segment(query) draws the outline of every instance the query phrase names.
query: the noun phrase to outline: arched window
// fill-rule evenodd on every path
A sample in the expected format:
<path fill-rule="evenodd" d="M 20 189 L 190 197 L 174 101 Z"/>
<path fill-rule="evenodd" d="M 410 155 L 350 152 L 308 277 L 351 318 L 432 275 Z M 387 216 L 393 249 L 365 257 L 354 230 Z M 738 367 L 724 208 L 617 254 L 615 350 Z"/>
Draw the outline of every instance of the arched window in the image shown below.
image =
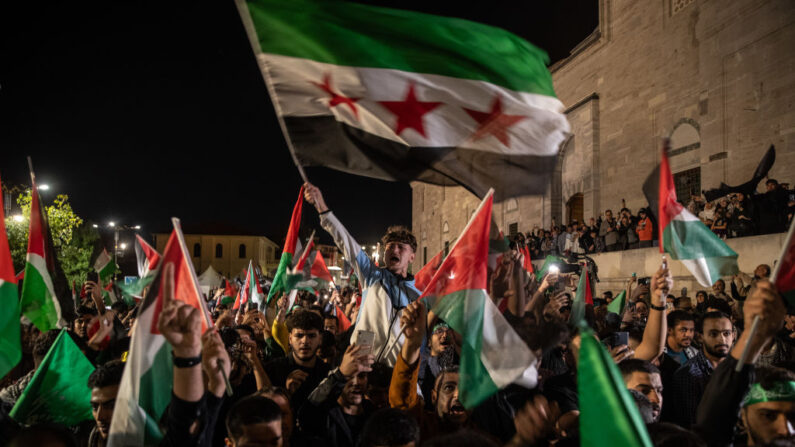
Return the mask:
<path fill-rule="evenodd" d="M 201 257 L 201 247 L 200 243 L 194 243 L 193 248 L 193 256 L 196 257 Z"/>
<path fill-rule="evenodd" d="M 512 198 L 506 201 L 506 210 L 507 212 L 514 211 L 518 209 L 518 203 L 516 199 Z"/>
<path fill-rule="evenodd" d="M 443 233 L 448 233 L 449 231 L 449 226 L 447 221 L 446 220 L 443 224 Z"/>
<path fill-rule="evenodd" d="M 222 258 L 223 256 L 223 249 L 222 244 L 218 243 L 215 247 L 215 257 L 218 258 Z"/>
<path fill-rule="evenodd" d="M 240 244 L 239 247 L 239 258 L 245 258 L 246 256 L 246 248 L 245 244 Z"/>

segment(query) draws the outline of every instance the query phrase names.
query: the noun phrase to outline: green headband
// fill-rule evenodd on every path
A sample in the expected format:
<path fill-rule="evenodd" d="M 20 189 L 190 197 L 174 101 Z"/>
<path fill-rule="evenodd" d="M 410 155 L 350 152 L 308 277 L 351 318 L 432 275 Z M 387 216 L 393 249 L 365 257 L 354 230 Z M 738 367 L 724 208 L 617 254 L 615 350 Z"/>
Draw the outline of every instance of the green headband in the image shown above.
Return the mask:
<path fill-rule="evenodd" d="M 757 403 L 782 401 L 787 402 L 795 402 L 795 381 L 779 381 L 774 383 L 771 389 L 765 389 L 758 383 L 753 384 L 743 403 L 743 408 Z"/>
<path fill-rule="evenodd" d="M 432 334 L 438 331 L 439 330 L 446 330 L 450 329 L 450 326 L 445 322 L 438 322 L 433 328 L 431 332 Z"/>

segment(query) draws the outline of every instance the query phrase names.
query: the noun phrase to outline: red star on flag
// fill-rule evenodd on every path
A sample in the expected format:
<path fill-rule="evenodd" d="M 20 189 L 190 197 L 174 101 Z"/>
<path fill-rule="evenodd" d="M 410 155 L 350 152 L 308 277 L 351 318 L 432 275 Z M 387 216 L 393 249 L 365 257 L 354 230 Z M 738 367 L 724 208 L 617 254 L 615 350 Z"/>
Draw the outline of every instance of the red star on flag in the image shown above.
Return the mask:
<path fill-rule="evenodd" d="M 403 101 L 380 101 L 378 102 L 388 109 L 397 116 L 396 134 L 400 135 L 403 130 L 409 128 L 413 129 L 424 137 L 427 137 L 425 131 L 422 119 L 423 115 L 431 111 L 443 103 L 439 102 L 426 102 L 418 101 L 416 97 L 413 84 L 409 84 L 409 88 L 406 97 Z"/>
<path fill-rule="evenodd" d="M 329 109 L 340 104 L 347 104 L 358 121 L 358 110 L 355 105 L 355 102 L 362 98 L 350 98 L 342 95 L 334 91 L 331 86 L 331 77 L 329 73 L 324 74 L 323 83 L 312 82 L 312 84 L 320 88 L 331 96 L 329 103 Z"/>
<path fill-rule="evenodd" d="M 508 128 L 526 118 L 525 116 L 515 115 L 508 115 L 503 113 L 501 100 L 498 95 L 492 103 L 490 112 L 482 112 L 465 108 L 464 109 L 471 117 L 479 123 L 479 126 L 472 136 L 474 140 L 478 140 L 490 135 L 494 136 L 497 139 L 506 147 L 510 147 L 510 143 L 509 136 L 507 132 Z"/>

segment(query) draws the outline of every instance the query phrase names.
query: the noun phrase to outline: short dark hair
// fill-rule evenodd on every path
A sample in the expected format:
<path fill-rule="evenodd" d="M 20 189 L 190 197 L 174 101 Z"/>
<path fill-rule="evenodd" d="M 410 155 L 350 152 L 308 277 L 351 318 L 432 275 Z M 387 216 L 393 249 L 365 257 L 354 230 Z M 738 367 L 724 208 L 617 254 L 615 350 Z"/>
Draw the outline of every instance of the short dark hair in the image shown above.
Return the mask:
<path fill-rule="evenodd" d="M 90 375 L 88 379 L 88 388 L 100 388 L 108 386 L 119 385 L 121 382 L 124 369 L 125 363 L 119 360 L 112 360 L 101 365 L 94 370 Z"/>
<path fill-rule="evenodd" d="M 416 419 L 406 412 L 395 408 L 385 408 L 377 411 L 368 419 L 363 428 L 361 433 L 360 442 L 360 447 L 394 447 L 412 443 L 418 446 L 420 439 L 420 429 Z"/>
<path fill-rule="evenodd" d="M 84 305 L 80 305 L 76 310 L 76 317 L 78 318 L 83 316 L 84 315 L 88 315 L 95 316 L 98 314 L 96 308 L 90 307 Z"/>
<path fill-rule="evenodd" d="M 231 438 L 236 439 L 243 435 L 243 426 L 261 423 L 266 423 L 281 420 L 281 411 L 278 405 L 272 400 L 263 396 L 257 395 L 250 395 L 244 397 L 233 405 L 227 414 L 225 422 L 228 434 Z"/>
<path fill-rule="evenodd" d="M 57 424 L 51 423 L 39 423 L 28 427 L 22 428 L 13 438 L 8 445 L 12 447 L 49 444 L 56 440 L 66 447 L 77 447 L 78 445 L 73 433 L 67 428 Z"/>
<path fill-rule="evenodd" d="M 713 311 L 705 313 L 701 319 L 701 328 L 699 329 L 703 328 L 703 323 L 708 320 L 715 319 L 720 319 L 724 318 L 730 321 L 731 323 L 731 317 L 727 314 L 723 312 L 719 311 Z"/>
<path fill-rule="evenodd" d="M 795 381 L 795 372 L 789 370 L 784 368 L 772 366 L 760 366 L 755 369 L 756 376 L 754 383 L 758 383 L 766 390 L 770 389 L 778 382 L 786 382 Z"/>
<path fill-rule="evenodd" d="M 34 344 L 32 353 L 34 358 L 38 358 L 43 359 L 54 343 L 60 334 L 61 331 L 57 329 L 53 329 L 40 334 L 36 339 Z"/>
<path fill-rule="evenodd" d="M 113 310 L 119 314 L 123 314 L 129 311 L 129 308 L 127 304 L 123 301 L 116 301 L 118 302 L 114 302 L 111 306 L 112 311 Z"/>
<path fill-rule="evenodd" d="M 699 447 L 706 447 L 707 445 L 700 437 L 693 432 L 673 423 L 665 422 L 659 422 L 647 425 L 647 430 L 655 446 Z"/>
<path fill-rule="evenodd" d="M 468 428 L 463 428 L 454 432 L 435 437 L 423 443 L 423 447 L 446 447 L 451 445 L 463 447 L 497 447 L 498 445 L 495 440 L 478 431 Z"/>
<path fill-rule="evenodd" d="M 254 395 L 257 395 L 266 397 L 269 395 L 280 395 L 285 398 L 286 402 L 290 402 L 291 396 L 289 392 L 285 388 L 278 386 L 267 386 L 257 391 Z"/>
<path fill-rule="evenodd" d="M 414 253 L 416 252 L 417 246 L 417 242 L 416 238 L 407 227 L 400 225 L 395 225 L 388 228 L 385 234 L 382 238 L 381 241 L 384 246 L 391 242 L 404 243 L 409 245 Z"/>
<path fill-rule="evenodd" d="M 388 388 L 390 385 L 391 379 L 393 372 L 393 368 L 381 362 L 377 362 L 372 365 L 372 369 L 368 375 L 368 384 L 374 386 L 384 388 Z"/>
<path fill-rule="evenodd" d="M 618 367 L 622 375 L 625 380 L 635 372 L 644 372 L 650 374 L 656 374 L 660 375 L 660 370 L 648 361 L 640 359 L 628 359 L 619 363 Z"/>
<path fill-rule="evenodd" d="M 683 310 L 674 310 L 667 315 L 667 327 L 672 330 L 679 322 L 686 321 L 693 321 L 695 324 L 695 317 L 690 313 Z"/>
<path fill-rule="evenodd" d="M 778 184 L 778 181 L 775 179 L 771 179 L 773 178 L 766 180 L 766 185 L 773 184 L 775 186 L 779 185 Z"/>
<path fill-rule="evenodd" d="M 286 325 L 289 333 L 295 329 L 306 330 L 316 330 L 319 332 L 323 330 L 323 320 L 319 315 L 307 310 L 299 310 L 289 315 L 286 321 Z"/>
<path fill-rule="evenodd" d="M 706 308 L 714 308 L 721 312 L 726 314 L 730 316 L 732 312 L 729 303 L 721 299 L 713 297 L 707 300 Z"/>
<path fill-rule="evenodd" d="M 240 324 L 235 326 L 234 327 L 235 330 L 242 330 L 248 332 L 251 337 L 254 338 L 256 337 L 254 330 L 250 325 L 246 324 Z"/>

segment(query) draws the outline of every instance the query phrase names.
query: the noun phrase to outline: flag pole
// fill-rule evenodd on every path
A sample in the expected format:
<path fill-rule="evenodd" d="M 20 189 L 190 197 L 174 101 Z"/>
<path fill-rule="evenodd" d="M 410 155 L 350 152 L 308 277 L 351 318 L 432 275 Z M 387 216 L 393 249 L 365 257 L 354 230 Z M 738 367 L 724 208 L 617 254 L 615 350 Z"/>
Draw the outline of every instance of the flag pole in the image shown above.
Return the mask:
<path fill-rule="evenodd" d="M 277 98 L 271 77 L 269 68 L 266 60 L 259 58 L 262 54 L 261 47 L 257 37 L 256 31 L 247 6 L 244 0 L 236 0 L 235 3 L 248 37 L 257 61 L 261 66 L 264 79 L 282 132 L 288 147 L 289 152 L 304 183 L 309 183 L 307 176 L 303 167 L 298 160 L 294 147 L 288 132 L 282 115 L 282 111 Z"/>
<path fill-rule="evenodd" d="M 795 233 L 795 219 L 793 219 L 782 247 L 777 261 L 770 276 L 769 281 L 773 284 L 775 284 L 783 259 L 791 242 Z M 754 318 L 749 334 L 748 341 L 742 352 L 735 369 L 736 372 L 740 372 L 747 359 L 750 352 L 750 341 L 755 337 L 761 317 L 757 314 Z"/>

